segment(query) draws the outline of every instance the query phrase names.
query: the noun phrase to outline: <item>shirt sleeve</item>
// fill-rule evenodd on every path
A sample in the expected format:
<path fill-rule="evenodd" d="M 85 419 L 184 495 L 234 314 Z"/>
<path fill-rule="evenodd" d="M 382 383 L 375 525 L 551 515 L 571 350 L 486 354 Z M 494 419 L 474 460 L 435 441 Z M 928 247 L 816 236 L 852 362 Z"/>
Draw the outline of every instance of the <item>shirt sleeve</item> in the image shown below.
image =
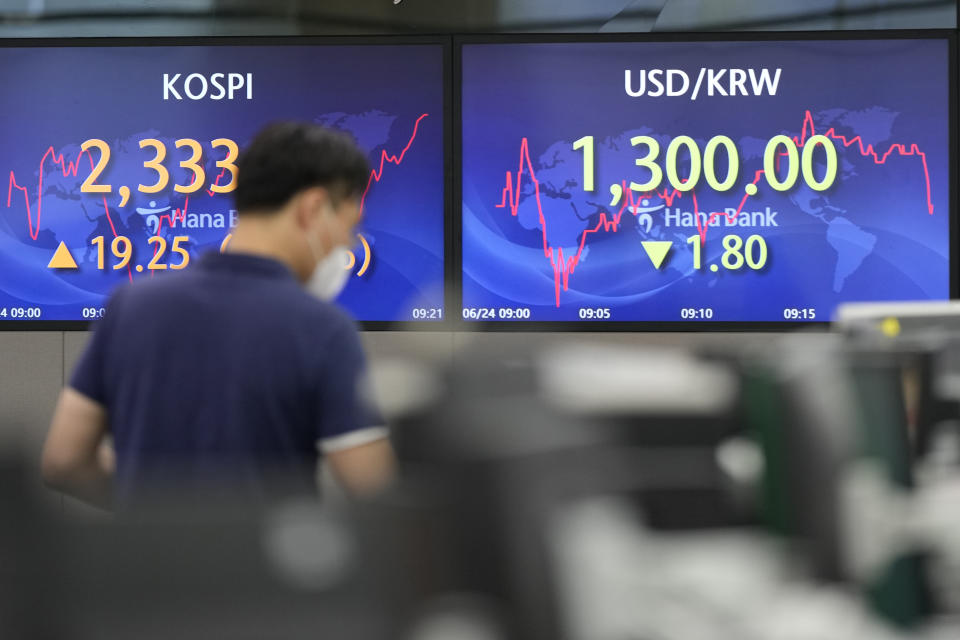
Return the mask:
<path fill-rule="evenodd" d="M 381 415 L 375 405 L 368 379 L 366 358 L 356 329 L 351 325 L 330 338 L 324 353 L 324 363 L 319 384 L 320 409 L 319 414 L 318 439 L 322 453 L 329 453 L 363 445 L 384 438 L 389 435 Z"/>
<path fill-rule="evenodd" d="M 103 316 L 94 326 L 94 330 L 80 358 L 73 371 L 69 384 L 71 388 L 103 406 L 108 406 L 108 393 L 106 373 L 107 349 L 112 337 L 112 328 L 115 323 L 114 319 L 117 314 L 117 302 L 118 294 L 114 294 L 108 302 Z"/>

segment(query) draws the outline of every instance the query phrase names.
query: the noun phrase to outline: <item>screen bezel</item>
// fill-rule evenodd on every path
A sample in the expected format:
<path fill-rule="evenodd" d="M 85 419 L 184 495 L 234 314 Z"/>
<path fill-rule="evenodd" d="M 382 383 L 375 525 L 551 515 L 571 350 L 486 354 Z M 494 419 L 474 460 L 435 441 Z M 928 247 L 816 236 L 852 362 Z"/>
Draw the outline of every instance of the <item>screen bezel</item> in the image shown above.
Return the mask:
<path fill-rule="evenodd" d="M 270 46 L 384 46 L 427 45 L 440 46 L 442 94 L 442 124 L 444 189 L 443 206 L 443 254 L 444 301 L 443 320 L 357 321 L 363 331 L 451 331 L 450 309 L 457 308 L 458 301 L 451 296 L 454 289 L 451 285 L 454 274 L 454 262 L 450 254 L 450 247 L 454 245 L 452 177 L 453 173 L 452 70 L 452 40 L 450 36 L 406 35 L 400 36 L 197 36 L 173 37 L 7 38 L 0 39 L 0 48 L 39 48 L 62 47 L 68 48 L 111 47 Z M 0 331 L 88 331 L 97 320 L 31 320 L 0 320 Z"/>
<path fill-rule="evenodd" d="M 455 245 L 450 248 L 457 267 L 452 285 L 455 289 L 454 299 L 458 301 L 457 330 L 467 332 L 775 332 L 805 329 L 824 331 L 830 327 L 830 319 L 811 321 L 597 321 L 537 320 L 471 321 L 463 319 L 462 210 L 462 127 L 463 81 L 462 54 L 464 45 L 503 44 L 625 43 L 663 42 L 738 42 L 872 40 L 943 40 L 948 45 L 948 175 L 954 176 L 949 185 L 948 231 L 949 235 L 949 299 L 956 299 L 960 293 L 960 278 L 957 273 L 957 154 L 958 148 L 957 129 L 958 89 L 957 32 L 946 29 L 931 30 L 871 30 L 816 32 L 807 31 L 717 32 L 694 33 L 672 32 L 629 34 L 511 34 L 455 36 L 453 44 L 454 66 L 453 78 L 455 137 L 455 179 L 453 187 L 455 201 L 454 234 Z"/>

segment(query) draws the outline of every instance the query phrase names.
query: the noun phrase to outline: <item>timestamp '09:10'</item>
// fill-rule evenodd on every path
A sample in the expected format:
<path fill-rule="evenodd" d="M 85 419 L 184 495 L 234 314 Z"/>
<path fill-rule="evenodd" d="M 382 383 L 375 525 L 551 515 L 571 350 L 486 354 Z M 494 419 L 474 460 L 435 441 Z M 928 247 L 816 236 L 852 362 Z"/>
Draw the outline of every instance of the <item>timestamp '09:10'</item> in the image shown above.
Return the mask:
<path fill-rule="evenodd" d="M 711 308 L 682 308 L 680 311 L 680 317 L 684 320 L 712 320 L 714 317 L 714 310 Z"/>

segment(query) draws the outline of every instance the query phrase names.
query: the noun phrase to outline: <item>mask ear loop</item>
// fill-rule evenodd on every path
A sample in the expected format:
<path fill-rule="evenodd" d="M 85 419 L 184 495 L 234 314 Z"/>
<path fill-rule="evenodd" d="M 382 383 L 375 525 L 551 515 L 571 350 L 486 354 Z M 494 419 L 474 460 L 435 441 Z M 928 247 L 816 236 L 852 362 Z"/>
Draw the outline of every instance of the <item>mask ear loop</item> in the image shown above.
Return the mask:
<path fill-rule="evenodd" d="M 324 259 L 325 255 L 322 251 L 318 253 L 315 245 L 310 235 L 305 233 L 305 238 L 308 245 L 315 260 L 316 264 L 318 264 Z M 331 205 L 327 204 L 322 214 L 328 221 L 335 217 L 334 211 Z M 327 226 L 327 231 L 326 235 L 329 236 L 329 226 Z M 331 251 L 336 247 L 331 247 L 330 250 Z"/>

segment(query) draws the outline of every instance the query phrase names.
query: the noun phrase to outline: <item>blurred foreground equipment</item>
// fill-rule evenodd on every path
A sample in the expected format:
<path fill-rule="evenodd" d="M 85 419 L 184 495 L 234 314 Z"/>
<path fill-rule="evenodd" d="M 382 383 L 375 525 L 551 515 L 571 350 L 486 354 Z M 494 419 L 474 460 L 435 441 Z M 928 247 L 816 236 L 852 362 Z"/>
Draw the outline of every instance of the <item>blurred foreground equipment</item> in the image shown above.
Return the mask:
<path fill-rule="evenodd" d="M 397 398 L 396 445 L 402 459 L 403 481 L 382 506 L 392 513 L 379 529 L 385 539 L 400 527 L 407 533 L 377 546 L 387 557 L 418 558 L 395 576 L 386 600 L 398 605 L 392 615 L 401 628 L 414 628 L 430 602 L 471 602 L 462 615 L 499 634 L 477 637 L 601 639 L 628 638 L 724 639 L 957 638 L 960 514 L 944 506 L 960 487 L 960 469 L 946 439 L 920 446 L 917 435 L 956 426 L 957 408 L 943 392 L 945 341 L 925 335 L 902 335 L 896 340 L 873 341 L 842 334 L 799 334 L 762 350 L 713 348 L 700 353 L 578 346 L 514 355 L 509 367 L 475 353 L 470 367 L 436 374 L 397 367 L 387 387 L 404 390 Z M 398 540 L 418 540 L 420 554 L 408 554 Z M 414 588 L 401 577 L 412 572 L 420 578 Z"/>
<path fill-rule="evenodd" d="M 243 505 L 212 505 L 205 510 L 161 509 L 119 522 L 63 525 L 43 516 L 12 480 L 4 483 L 5 502 L 20 514 L 2 523 L 2 637 L 89 638 L 333 637 L 395 640 L 943 640 L 960 638 L 960 390 L 960 327 L 952 324 L 950 309 L 842 314 L 833 334 L 795 334 L 764 345 L 658 350 L 573 345 L 513 354 L 508 362 L 480 352 L 459 360 L 470 365 L 435 370 L 407 363 L 382 368 L 374 378 L 393 423 L 401 476 L 391 491 L 364 505 L 324 505 L 294 502 L 254 511 Z"/>

